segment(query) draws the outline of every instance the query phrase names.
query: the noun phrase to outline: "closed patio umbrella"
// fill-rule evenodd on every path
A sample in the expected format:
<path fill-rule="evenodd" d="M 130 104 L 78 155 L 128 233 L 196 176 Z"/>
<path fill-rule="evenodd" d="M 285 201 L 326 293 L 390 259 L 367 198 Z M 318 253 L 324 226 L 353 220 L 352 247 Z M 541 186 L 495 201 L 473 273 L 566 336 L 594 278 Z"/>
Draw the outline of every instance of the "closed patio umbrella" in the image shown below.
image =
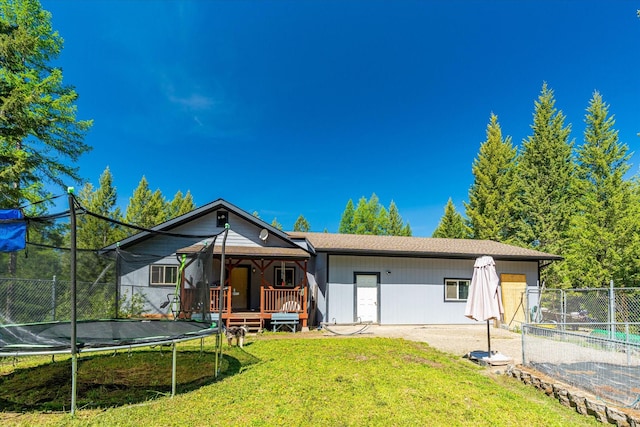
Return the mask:
<path fill-rule="evenodd" d="M 500 320 L 504 312 L 499 290 L 499 279 L 495 267 L 495 262 L 491 256 L 483 256 L 476 259 L 465 310 L 465 316 L 474 320 L 487 322 L 488 357 L 491 357 L 491 345 L 489 320 L 493 319 Z"/>

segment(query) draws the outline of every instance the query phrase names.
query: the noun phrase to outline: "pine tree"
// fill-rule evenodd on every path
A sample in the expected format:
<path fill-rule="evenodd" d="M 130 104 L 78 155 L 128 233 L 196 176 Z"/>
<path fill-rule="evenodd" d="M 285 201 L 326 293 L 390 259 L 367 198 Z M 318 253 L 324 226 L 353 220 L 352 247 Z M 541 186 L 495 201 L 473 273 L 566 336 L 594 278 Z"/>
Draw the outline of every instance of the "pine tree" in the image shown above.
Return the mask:
<path fill-rule="evenodd" d="M 338 232 L 342 234 L 355 234 L 354 219 L 354 211 L 355 213 L 354 205 L 352 199 L 349 199 L 347 203 L 344 211 L 342 215 L 340 223 Z"/>
<path fill-rule="evenodd" d="M 617 132 L 613 127 L 615 123 L 614 117 L 609 115 L 609 106 L 604 102 L 600 93 L 596 91 L 590 101 L 585 119 L 586 125 L 583 144 L 577 149 L 576 197 L 576 213 L 572 218 L 568 234 L 566 260 L 563 267 L 565 285 L 576 287 L 606 287 L 612 279 L 618 283 L 624 283 L 628 278 L 624 264 L 628 261 L 622 258 L 622 254 L 633 246 L 630 230 L 631 189 L 630 183 L 623 178 L 630 169 L 628 147 L 619 141 Z"/>
<path fill-rule="evenodd" d="M 122 220 L 120 208 L 116 206 L 117 200 L 117 190 L 113 183 L 113 178 L 108 166 L 103 172 L 99 178 L 99 187 L 95 189 L 91 183 L 85 184 L 78 194 L 78 200 L 79 204 L 92 212 L 105 217 L 120 221 Z M 112 243 L 123 237 L 123 232 L 120 226 L 88 215 L 83 215 L 78 217 L 77 222 L 77 240 L 78 248 L 83 249 L 99 249 Z"/>
<path fill-rule="evenodd" d="M 293 231 L 300 232 L 309 232 L 311 229 L 309 224 L 305 217 L 302 215 L 300 215 L 295 222 L 293 227 Z"/>
<path fill-rule="evenodd" d="M 556 110 L 553 92 L 545 83 L 538 99 L 535 103 L 534 121 L 531 127 L 533 132 L 523 143 L 523 150 L 517 167 L 519 183 L 520 201 L 517 225 L 517 241 L 522 245 L 557 254 L 561 254 L 570 218 L 574 208 L 571 189 L 575 166 L 572 154 L 573 143 L 569 141 L 570 125 L 564 126 L 565 117 L 561 111 Z"/>
<path fill-rule="evenodd" d="M 389 235 L 390 223 L 390 219 L 388 211 L 384 208 L 385 207 L 381 205 L 376 216 L 375 227 L 375 235 Z"/>
<path fill-rule="evenodd" d="M 45 182 L 64 188 L 67 178 L 79 183 L 80 179 L 76 160 L 91 148 L 82 141 L 93 122 L 76 119 L 76 106 L 77 94 L 72 87 L 63 83 L 62 69 L 52 65 L 62 51 L 63 40 L 51 25 L 51 14 L 43 9 L 37 0 L 0 0 L 0 207 L 13 208 L 29 202 L 37 202 L 49 197 Z M 14 252 L 9 258 L 9 274 L 15 275 L 17 258 Z"/>
<path fill-rule="evenodd" d="M 562 255 L 565 249 L 570 220 L 575 208 L 575 202 L 572 191 L 574 182 L 575 164 L 572 151 L 574 142 L 569 141 L 570 125 L 564 126 L 565 116 L 555 108 L 555 100 L 553 92 L 545 82 L 535 106 L 532 133 L 524 142 L 517 168 L 519 187 L 519 209 L 515 223 L 515 243 L 542 251 Z M 559 263 L 554 263 L 542 271 L 541 278 L 549 287 L 558 286 L 562 280 Z"/>
<path fill-rule="evenodd" d="M 512 145 L 510 136 L 503 138 L 501 128 L 496 115 L 492 113 L 486 132 L 487 140 L 481 144 L 478 156 L 473 162 L 472 171 L 474 175 L 474 182 L 469 191 L 469 204 L 465 203 L 467 222 L 471 238 L 499 241 L 509 241 L 513 235 L 513 219 L 515 215 L 517 199 L 516 197 L 517 183 L 515 179 L 515 172 L 517 149 Z"/>
<path fill-rule="evenodd" d="M 0 6 L 0 91 L 0 162 L 3 179 L 0 183 L 3 202 L 10 207 L 19 206 L 23 200 L 36 201 L 46 197 L 44 186 L 38 184 L 37 180 L 47 181 L 63 187 L 65 178 L 81 181 L 74 161 L 91 148 L 82 141 L 91 125 L 91 121 L 77 121 L 76 116 L 76 106 L 77 94 L 72 87 L 64 84 L 61 69 L 50 65 L 60 54 L 63 46 L 63 39 L 52 29 L 50 13 L 42 9 L 40 3 L 35 0 L 14 1 L 2 0 Z"/>
<path fill-rule="evenodd" d="M 405 226 L 402 218 L 394 201 L 392 200 L 389 207 L 389 223 L 388 234 L 396 236 L 411 236 L 411 230 L 408 224 Z"/>
<path fill-rule="evenodd" d="M 167 219 L 171 219 L 192 211 L 196 207 L 193 201 L 193 198 L 189 190 L 184 197 L 182 193 L 179 189 L 170 202 L 166 204 L 165 209 L 165 215 Z"/>
<path fill-rule="evenodd" d="M 165 206 L 166 202 L 158 189 L 154 193 L 149 189 L 148 180 L 143 176 L 138 186 L 134 191 L 133 195 L 129 200 L 129 204 L 126 211 L 125 220 L 126 223 L 145 228 L 151 228 L 167 220 Z"/>
<path fill-rule="evenodd" d="M 354 213 L 354 225 L 356 234 L 375 235 L 377 234 L 377 219 L 380 206 L 378 197 L 373 193 L 369 200 L 364 197 L 360 198 Z"/>
<path fill-rule="evenodd" d="M 348 202 L 342 216 L 339 228 L 339 233 L 349 234 L 390 235 L 411 236 L 411 229 L 409 224 L 404 225 L 397 207 L 393 201 L 390 204 L 389 210 L 380 204 L 379 199 L 374 192 L 368 201 L 364 196 L 359 199 L 357 207 L 355 209 L 351 198 Z"/>
<path fill-rule="evenodd" d="M 77 196 L 80 205 L 90 211 L 101 216 L 119 221 L 122 221 L 120 208 L 116 206 L 117 200 L 117 191 L 113 184 L 113 178 L 108 166 L 99 178 L 99 187 L 95 189 L 91 183 L 85 184 Z M 80 215 L 77 219 L 77 244 L 79 249 L 91 249 L 95 251 L 123 238 L 126 232 L 117 224 L 88 215 Z M 83 252 L 77 261 L 77 274 L 79 279 L 93 282 L 99 278 L 102 282 L 114 280 L 115 269 L 110 269 L 113 263 L 94 252 Z"/>
<path fill-rule="evenodd" d="M 449 198 L 445 208 L 444 214 L 432 236 L 438 238 L 466 238 L 468 235 L 468 231 L 464 219 L 461 214 L 457 212 L 451 198 Z"/>

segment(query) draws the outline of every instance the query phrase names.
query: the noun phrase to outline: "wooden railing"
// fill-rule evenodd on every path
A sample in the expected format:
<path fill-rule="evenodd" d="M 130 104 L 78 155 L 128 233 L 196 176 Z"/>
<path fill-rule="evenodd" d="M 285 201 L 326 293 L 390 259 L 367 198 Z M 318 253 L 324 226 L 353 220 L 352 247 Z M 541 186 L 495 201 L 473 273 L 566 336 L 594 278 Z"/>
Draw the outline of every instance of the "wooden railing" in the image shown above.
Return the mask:
<path fill-rule="evenodd" d="M 285 289 L 263 288 L 261 298 L 261 313 L 290 312 L 304 313 L 306 309 L 305 293 L 303 288 Z M 210 291 L 210 313 L 219 313 L 219 307 L 220 288 L 212 288 Z M 228 313 L 230 308 L 228 288 L 224 291 L 223 313 Z"/>
<path fill-rule="evenodd" d="M 284 289 L 263 288 L 263 292 L 261 300 L 261 311 L 266 313 L 283 312 L 281 311 L 292 312 L 304 312 L 305 299 L 304 288 Z"/>
<path fill-rule="evenodd" d="M 219 313 L 219 309 L 220 288 L 210 288 L 210 313 Z M 223 312 L 227 312 L 228 304 L 228 292 L 224 292 Z"/>

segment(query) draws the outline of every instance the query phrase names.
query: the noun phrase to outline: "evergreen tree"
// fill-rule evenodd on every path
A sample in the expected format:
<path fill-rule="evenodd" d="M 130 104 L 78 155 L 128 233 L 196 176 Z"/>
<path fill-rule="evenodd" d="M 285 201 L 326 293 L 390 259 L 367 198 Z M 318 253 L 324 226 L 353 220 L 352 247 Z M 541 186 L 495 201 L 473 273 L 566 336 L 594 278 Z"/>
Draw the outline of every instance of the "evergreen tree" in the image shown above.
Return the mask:
<path fill-rule="evenodd" d="M 607 287 L 611 279 L 620 284 L 629 279 L 624 264 L 628 261 L 622 258 L 622 254 L 633 247 L 630 230 L 631 189 L 630 183 L 623 178 L 630 169 L 628 147 L 619 141 L 617 132 L 613 127 L 615 123 L 614 117 L 609 115 L 609 107 L 603 100 L 601 95 L 596 90 L 587 109 L 584 142 L 577 150 L 576 191 L 576 213 L 572 218 L 568 234 L 566 260 L 563 267 L 565 285 L 576 287 Z"/>
<path fill-rule="evenodd" d="M 166 203 L 160 191 L 151 192 L 146 177 L 143 176 L 138 186 L 134 191 L 133 195 L 129 200 L 129 204 L 126 211 L 125 220 L 126 223 L 145 228 L 151 228 L 167 220 L 165 206 Z"/>
<path fill-rule="evenodd" d="M 388 234 L 396 236 L 411 236 L 411 230 L 408 224 L 405 226 L 402 218 L 394 201 L 392 200 L 389 207 L 389 223 Z"/>
<path fill-rule="evenodd" d="M 439 223 L 435 231 L 433 232 L 432 237 L 439 238 L 466 238 L 468 235 L 468 231 L 464 219 L 461 214 L 457 212 L 451 198 L 449 198 L 444 210 L 444 214 Z"/>
<path fill-rule="evenodd" d="M 339 233 L 349 234 L 390 235 L 411 236 L 411 229 L 409 224 L 403 225 L 402 220 L 396 205 L 393 201 L 390 204 L 389 211 L 380 204 L 377 196 L 374 192 L 368 201 L 364 196 L 359 199 L 358 204 L 354 210 L 352 199 L 349 200 L 343 213 L 339 228 Z"/>
<path fill-rule="evenodd" d="M 308 222 L 304 216 L 300 215 L 295 222 L 293 227 L 293 231 L 302 232 L 309 232 L 310 230 L 310 226 Z"/>
<path fill-rule="evenodd" d="M 272 226 L 277 229 L 281 231 L 283 230 L 283 228 L 282 224 L 277 221 L 277 217 L 276 219 L 275 216 L 271 223 L 271 227 Z"/>
<path fill-rule="evenodd" d="M 390 217 L 388 211 L 382 206 L 379 207 L 375 222 L 375 231 L 374 229 L 376 235 L 389 235 L 390 224 Z"/>
<path fill-rule="evenodd" d="M 619 229 L 627 236 L 627 244 L 620 249 L 620 259 L 624 260 L 614 276 L 615 286 L 636 287 L 640 286 L 640 183 L 637 177 L 635 177 L 629 181 L 630 193 L 630 197 L 626 214 L 620 221 Z"/>
<path fill-rule="evenodd" d="M 354 205 L 352 199 L 349 199 L 342 215 L 340 223 L 338 232 L 342 234 L 355 234 L 354 219 L 354 211 L 355 213 Z"/>
<path fill-rule="evenodd" d="M 173 199 L 166 205 L 165 210 L 166 210 L 165 215 L 167 219 L 171 219 L 192 211 L 196 207 L 193 201 L 193 198 L 189 190 L 183 197 L 182 191 L 178 190 Z"/>
<path fill-rule="evenodd" d="M 54 183 L 63 187 L 65 178 L 81 181 L 74 161 L 91 148 L 82 141 L 92 122 L 76 120 L 76 106 L 77 94 L 71 86 L 63 84 L 62 69 L 49 65 L 61 53 L 63 41 L 59 34 L 52 29 L 50 13 L 42 9 L 38 0 L 13 1 L 1 0 L 0 5 L 0 148 L 3 181 L 0 182 L 2 199 L 10 207 L 19 206 L 24 200 L 37 201 L 47 197 L 44 186 L 38 185 L 37 180 Z"/>
<path fill-rule="evenodd" d="M 51 28 L 51 14 L 43 9 L 37 0 L 0 0 L 0 207 L 13 208 L 29 202 L 35 202 L 48 198 L 45 182 L 64 187 L 66 179 L 80 181 L 76 162 L 82 154 L 91 148 L 82 141 L 92 122 L 76 120 L 76 106 L 77 94 L 71 86 L 63 84 L 62 69 L 51 65 L 62 51 L 63 41 L 59 34 Z M 16 258 L 15 253 L 10 258 L 9 274 L 15 274 Z"/>
<path fill-rule="evenodd" d="M 116 206 L 117 200 L 117 190 L 113 183 L 113 178 L 108 166 L 99 177 L 99 188 L 94 188 L 91 183 L 85 184 L 77 196 L 79 204 L 92 212 L 105 217 L 120 221 L 122 220 L 122 215 L 119 207 Z M 80 215 L 77 219 L 77 244 L 79 249 L 99 249 L 116 241 L 123 237 L 123 231 L 120 226 L 88 215 Z"/>
<path fill-rule="evenodd" d="M 111 260 L 106 259 L 98 254 L 97 250 L 121 239 L 125 236 L 125 231 L 119 225 L 88 215 L 79 215 L 77 219 L 77 248 L 82 249 L 91 249 L 95 252 L 84 252 L 77 258 L 77 276 L 79 280 L 90 281 L 111 282 L 115 280 L 115 269 Z M 108 166 L 99 178 L 99 187 L 95 189 L 91 183 L 85 184 L 77 196 L 79 204 L 88 210 L 101 216 L 119 221 L 123 220 L 120 209 L 117 205 L 117 191 L 113 184 L 113 178 Z"/>
<path fill-rule="evenodd" d="M 510 137 L 503 138 L 501 128 L 496 115 L 492 113 L 486 132 L 487 140 L 481 144 L 478 156 L 473 162 L 472 171 L 474 175 L 474 182 L 469 191 L 469 204 L 465 203 L 467 222 L 471 238 L 498 241 L 509 241 L 513 235 L 513 220 L 516 209 L 517 198 L 516 197 L 517 183 L 515 179 L 515 172 L 517 149 L 512 145 Z"/>
<path fill-rule="evenodd" d="M 379 207 L 378 198 L 374 193 L 368 201 L 364 196 L 360 198 L 354 212 L 354 225 L 356 234 L 376 235 L 376 221 Z"/>
<path fill-rule="evenodd" d="M 535 109 L 531 135 L 523 143 L 523 150 L 517 167 L 519 187 L 519 210 L 516 225 L 516 241 L 521 245 L 556 254 L 562 254 L 569 223 L 574 207 L 571 189 L 575 166 L 572 154 L 573 143 L 569 141 L 570 125 L 564 126 L 565 117 L 561 111 L 556 110 L 553 92 L 545 83 L 538 99 L 535 103 Z M 543 272 L 551 277 L 558 265 L 553 265 Z"/>

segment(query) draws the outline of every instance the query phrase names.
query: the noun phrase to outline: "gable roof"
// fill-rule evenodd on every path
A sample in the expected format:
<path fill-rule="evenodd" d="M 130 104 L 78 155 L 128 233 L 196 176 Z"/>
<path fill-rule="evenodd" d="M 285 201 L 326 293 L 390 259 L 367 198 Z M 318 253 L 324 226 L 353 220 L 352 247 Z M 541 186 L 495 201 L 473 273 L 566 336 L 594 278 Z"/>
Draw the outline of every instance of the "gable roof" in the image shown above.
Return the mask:
<path fill-rule="evenodd" d="M 341 234 L 302 232 L 289 232 L 289 236 L 293 239 L 305 239 L 319 252 L 334 254 L 405 256 L 432 258 L 443 258 L 474 259 L 480 256 L 487 255 L 499 260 L 524 260 L 528 261 L 543 260 L 551 261 L 564 259 L 560 256 L 488 240 L 434 238 Z"/>
<path fill-rule="evenodd" d="M 114 250 L 117 246 L 124 247 L 138 243 L 159 234 L 153 232 L 169 232 L 173 229 L 201 217 L 221 209 L 231 212 L 240 217 L 244 220 L 261 228 L 267 229 L 269 234 L 277 236 L 295 246 L 295 244 L 287 234 L 232 204 L 220 198 L 216 200 L 170 220 L 153 227 L 148 231 L 143 231 L 126 238 L 119 242 L 114 243 L 102 249 L 104 251 Z M 213 233 L 211 236 L 190 236 L 199 238 L 213 237 Z"/>

